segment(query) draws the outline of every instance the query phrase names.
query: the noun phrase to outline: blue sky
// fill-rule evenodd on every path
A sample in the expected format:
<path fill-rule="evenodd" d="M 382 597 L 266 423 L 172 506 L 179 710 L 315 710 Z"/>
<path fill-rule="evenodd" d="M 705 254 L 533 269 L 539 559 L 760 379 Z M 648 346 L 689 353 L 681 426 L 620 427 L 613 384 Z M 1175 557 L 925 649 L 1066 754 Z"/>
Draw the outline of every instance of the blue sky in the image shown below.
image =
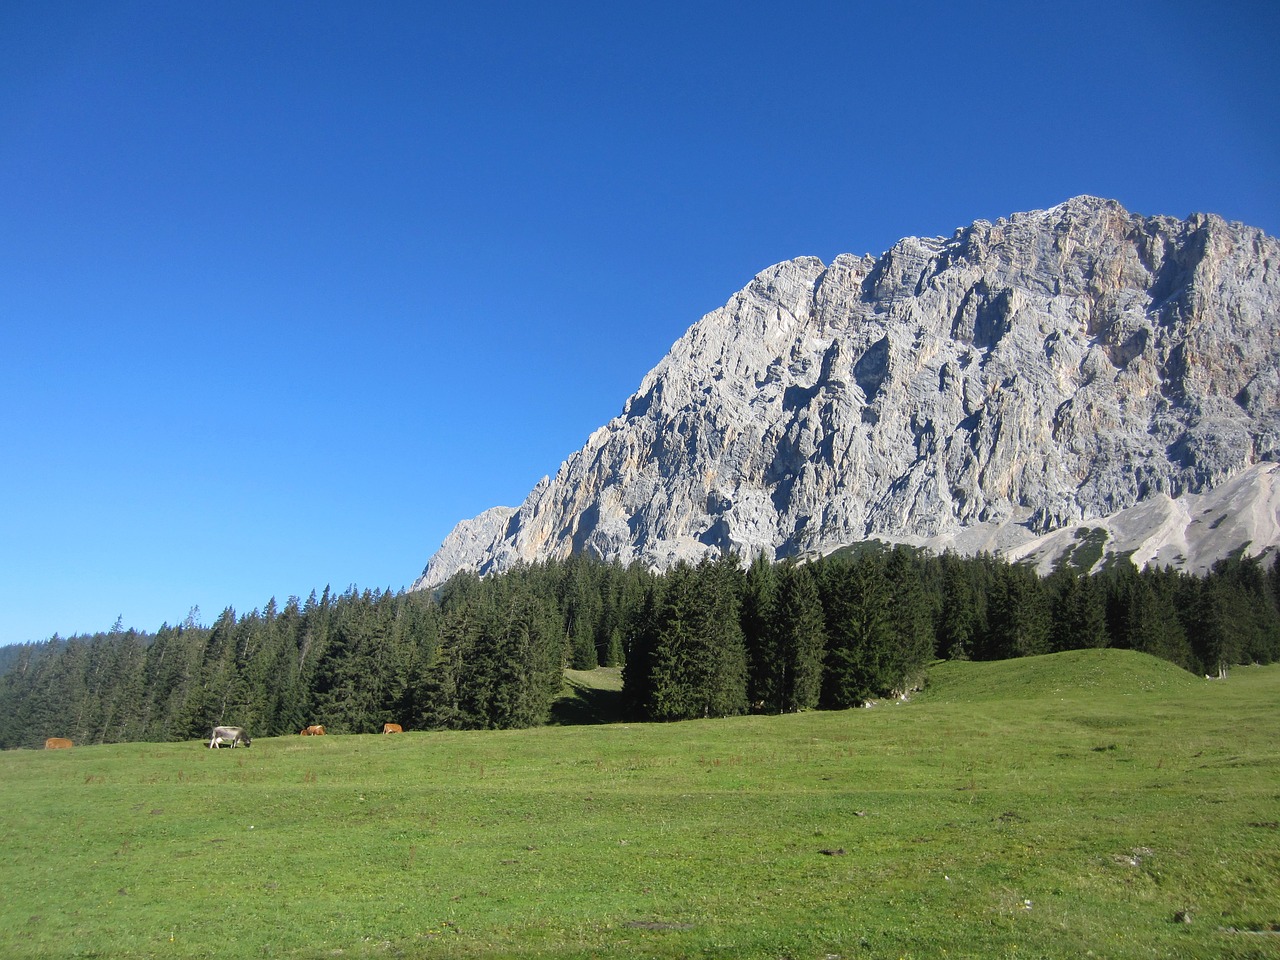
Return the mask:
<path fill-rule="evenodd" d="M 682 332 L 768 265 L 794 256 L 880 253 L 901 236 L 947 234 L 958 226 L 1091 193 L 1116 198 L 1136 213 L 1181 215 L 1206 210 L 1280 233 L 1280 4 L 1269 3 L 684 3 L 169 2 L 5 0 L 0 22 L 0 644 L 129 626 L 151 631 L 199 606 L 203 622 L 325 587 L 405 588 L 456 522 L 495 504 L 514 504 L 612 415 Z"/>

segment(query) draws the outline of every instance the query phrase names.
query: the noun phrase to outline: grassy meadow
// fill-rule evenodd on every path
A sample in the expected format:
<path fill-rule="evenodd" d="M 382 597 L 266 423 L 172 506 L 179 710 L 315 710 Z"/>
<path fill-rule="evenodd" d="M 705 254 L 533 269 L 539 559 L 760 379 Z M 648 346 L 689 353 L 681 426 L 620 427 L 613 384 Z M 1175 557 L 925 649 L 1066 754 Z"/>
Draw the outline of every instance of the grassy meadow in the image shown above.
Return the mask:
<path fill-rule="evenodd" d="M 1083 651 L 1003 663 L 938 663 L 923 694 L 867 709 L 664 724 L 553 725 L 533 730 L 256 739 L 250 749 L 209 751 L 202 743 L 136 744 L 0 753 L 0 958 L 659 957 L 790 958 L 1278 957 L 1280 946 L 1280 666 L 1235 669 L 1226 681 L 1203 681 L 1151 657 L 1120 651 Z M 617 676 L 572 676 L 556 716 L 608 718 Z"/>

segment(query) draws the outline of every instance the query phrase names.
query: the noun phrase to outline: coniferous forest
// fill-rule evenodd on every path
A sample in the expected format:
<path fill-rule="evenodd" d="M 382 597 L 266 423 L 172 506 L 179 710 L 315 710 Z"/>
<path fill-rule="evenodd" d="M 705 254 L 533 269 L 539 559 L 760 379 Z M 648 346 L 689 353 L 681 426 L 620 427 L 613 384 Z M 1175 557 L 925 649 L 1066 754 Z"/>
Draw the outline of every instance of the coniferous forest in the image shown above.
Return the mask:
<path fill-rule="evenodd" d="M 434 592 L 348 591 L 277 602 L 239 616 L 229 607 L 210 625 L 198 623 L 196 610 L 179 626 L 162 625 L 154 634 L 122 629 L 0 649 L 0 748 L 37 747 L 49 736 L 68 737 L 78 744 L 206 739 L 213 724 L 235 723 L 256 736 L 288 735 L 317 722 L 331 733 L 377 732 L 389 720 L 409 730 L 529 727 L 547 722 L 566 668 L 622 667 L 624 707 L 635 720 L 668 720 L 855 706 L 917 688 L 934 658 L 993 660 L 1089 647 L 1127 648 L 1160 656 L 1197 674 L 1222 675 L 1230 665 L 1280 660 L 1280 565 L 1232 558 L 1204 577 L 1116 562 L 1090 577 L 1064 566 L 1047 577 L 988 555 L 970 558 L 867 545 L 807 563 L 756 561 L 745 567 L 733 556 L 659 573 L 580 557 L 531 565 L 488 579 L 462 573 Z"/>

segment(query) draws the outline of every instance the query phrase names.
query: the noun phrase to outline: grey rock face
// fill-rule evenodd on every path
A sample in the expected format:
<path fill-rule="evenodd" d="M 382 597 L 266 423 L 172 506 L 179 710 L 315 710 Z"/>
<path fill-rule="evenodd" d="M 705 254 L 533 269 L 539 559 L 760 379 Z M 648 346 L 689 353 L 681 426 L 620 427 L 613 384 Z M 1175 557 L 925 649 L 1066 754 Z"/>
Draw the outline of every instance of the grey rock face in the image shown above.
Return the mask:
<path fill-rule="evenodd" d="M 485 572 L 577 551 L 660 567 L 728 550 L 779 557 L 822 552 L 871 537 L 965 550 L 1010 549 L 1054 530 L 1105 517 L 1150 499 L 1205 493 L 1256 462 L 1280 460 L 1280 243 L 1255 229 L 1203 214 L 1184 220 L 1133 215 L 1113 201 L 1081 196 L 1053 208 L 959 228 L 951 238 L 905 238 L 878 259 L 840 255 L 829 266 L 807 257 L 775 265 L 689 329 L 626 402 L 620 415 L 599 429 L 516 509 L 497 508 L 454 529 L 414 587 L 435 586 L 460 569 Z"/>

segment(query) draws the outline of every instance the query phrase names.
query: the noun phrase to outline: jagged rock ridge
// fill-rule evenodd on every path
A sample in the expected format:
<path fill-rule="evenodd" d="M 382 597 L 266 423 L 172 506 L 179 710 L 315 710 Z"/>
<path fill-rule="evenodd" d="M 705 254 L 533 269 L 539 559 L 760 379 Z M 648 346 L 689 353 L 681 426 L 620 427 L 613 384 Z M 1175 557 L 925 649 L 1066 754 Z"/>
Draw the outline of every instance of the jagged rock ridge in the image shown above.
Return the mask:
<path fill-rule="evenodd" d="M 1256 229 L 1199 213 L 1186 220 L 1132 215 L 1114 201 L 1081 196 L 1053 208 L 960 228 L 949 238 L 904 238 L 879 258 L 839 255 L 829 266 L 809 256 L 773 266 L 686 332 L 611 420 L 517 508 L 495 508 L 453 530 L 414 587 L 431 587 L 461 569 L 484 573 L 577 551 L 660 567 L 728 550 L 779 557 L 819 553 L 869 537 L 970 550 L 1013 549 L 1040 535 L 1118 513 L 1157 497 L 1173 500 L 1212 489 L 1255 463 L 1280 460 L 1280 243 Z M 1258 482 L 1276 484 L 1275 472 L 1262 472 Z"/>

